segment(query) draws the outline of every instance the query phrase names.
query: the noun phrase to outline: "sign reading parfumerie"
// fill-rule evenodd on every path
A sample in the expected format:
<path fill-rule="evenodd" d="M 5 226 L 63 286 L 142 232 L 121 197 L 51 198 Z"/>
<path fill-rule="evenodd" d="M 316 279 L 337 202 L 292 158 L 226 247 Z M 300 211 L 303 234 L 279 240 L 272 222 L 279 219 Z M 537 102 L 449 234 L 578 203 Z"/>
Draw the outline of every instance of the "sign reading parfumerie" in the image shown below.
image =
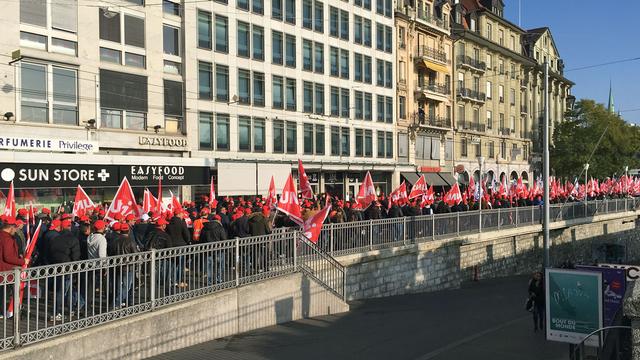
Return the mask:
<path fill-rule="evenodd" d="M 69 140 L 61 139 L 39 138 L 4 136 L 0 136 L 0 149 L 9 150 L 23 150 L 34 151 L 57 152 L 75 152 L 84 153 L 95 152 L 99 150 L 99 146 L 96 142 L 83 140 Z"/>

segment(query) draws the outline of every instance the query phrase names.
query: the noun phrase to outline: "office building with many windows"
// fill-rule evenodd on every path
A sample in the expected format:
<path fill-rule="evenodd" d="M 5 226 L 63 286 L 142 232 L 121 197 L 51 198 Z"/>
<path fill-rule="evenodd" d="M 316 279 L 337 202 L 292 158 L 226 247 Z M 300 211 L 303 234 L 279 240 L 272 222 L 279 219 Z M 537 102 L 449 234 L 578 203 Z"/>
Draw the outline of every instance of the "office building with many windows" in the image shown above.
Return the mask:
<path fill-rule="evenodd" d="M 5 3 L 5 13 L 9 14 L 0 48 L 3 90 L 0 94 L 0 112 L 8 120 L 0 123 L 2 134 L 21 138 L 83 142 L 82 148 L 52 149 L 26 148 L 1 154 L 1 161 L 8 164 L 63 163 L 84 166 L 114 164 L 118 166 L 188 166 L 187 171 L 198 176 L 186 182 L 192 185 L 174 189 L 188 199 L 207 192 L 208 176 L 216 176 L 219 195 L 265 195 L 272 174 L 279 189 L 299 158 L 305 163 L 313 188 L 341 195 L 355 194 L 366 170 L 371 169 L 378 190 L 388 193 L 398 177 L 396 120 L 395 37 L 392 0 L 280 0 L 160 1 L 128 0 L 80 2 L 19 0 Z M 158 183 L 152 168 L 145 179 L 132 183 L 135 192 Z"/>

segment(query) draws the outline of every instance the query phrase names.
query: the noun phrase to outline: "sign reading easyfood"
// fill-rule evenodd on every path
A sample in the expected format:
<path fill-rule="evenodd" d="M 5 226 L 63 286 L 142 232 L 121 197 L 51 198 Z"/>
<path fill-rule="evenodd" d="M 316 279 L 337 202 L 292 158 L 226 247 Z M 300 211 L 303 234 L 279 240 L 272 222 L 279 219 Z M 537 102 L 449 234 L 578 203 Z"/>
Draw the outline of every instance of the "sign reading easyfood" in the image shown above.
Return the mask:
<path fill-rule="evenodd" d="M 44 152 L 79 152 L 83 153 L 88 152 L 95 152 L 99 150 L 99 146 L 96 142 L 83 140 L 77 140 L 41 138 L 35 138 L 15 136 L 0 136 L 0 149 L 11 150 L 46 151 Z"/>
<path fill-rule="evenodd" d="M 546 320 L 547 340 L 577 344 L 583 341 L 587 335 L 603 327 L 602 276 L 601 272 L 594 272 L 558 269 L 546 269 L 545 280 Z M 585 340 L 585 344 L 591 346 L 598 346 L 600 336 L 594 335 Z"/>

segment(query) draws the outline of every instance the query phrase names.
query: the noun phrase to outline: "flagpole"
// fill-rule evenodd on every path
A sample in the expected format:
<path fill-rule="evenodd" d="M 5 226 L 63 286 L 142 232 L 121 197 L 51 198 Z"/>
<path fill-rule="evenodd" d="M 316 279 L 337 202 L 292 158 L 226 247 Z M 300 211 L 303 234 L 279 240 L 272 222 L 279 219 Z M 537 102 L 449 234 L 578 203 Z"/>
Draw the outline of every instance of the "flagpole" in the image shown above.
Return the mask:
<path fill-rule="evenodd" d="M 544 186 L 543 219 L 543 240 L 544 256 L 543 261 L 545 270 L 550 266 L 549 249 L 549 236 L 550 209 L 549 186 L 549 122 L 549 65 L 546 60 L 544 63 L 544 112 L 543 135 L 543 157 L 544 164 L 543 168 Z"/>

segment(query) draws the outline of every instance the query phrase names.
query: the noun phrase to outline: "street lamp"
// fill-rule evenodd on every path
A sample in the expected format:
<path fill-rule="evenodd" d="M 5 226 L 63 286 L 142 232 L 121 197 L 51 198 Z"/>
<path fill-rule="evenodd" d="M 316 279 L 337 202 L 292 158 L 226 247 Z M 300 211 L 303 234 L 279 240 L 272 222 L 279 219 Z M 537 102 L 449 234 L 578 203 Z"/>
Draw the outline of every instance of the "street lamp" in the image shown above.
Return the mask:
<path fill-rule="evenodd" d="M 628 196 L 628 166 L 625 166 L 625 196 Z"/>
<path fill-rule="evenodd" d="M 483 193 L 482 182 L 483 166 L 485 159 L 482 155 L 478 157 L 479 171 L 479 182 L 477 186 L 479 186 L 479 197 L 478 201 L 479 207 L 478 206 L 479 221 L 478 225 L 479 231 L 480 233 L 482 230 L 482 205 Z"/>
<path fill-rule="evenodd" d="M 589 163 L 587 163 L 584 165 L 585 173 L 585 200 L 584 198 L 585 204 L 585 215 L 588 216 L 588 205 L 587 205 L 589 193 L 588 190 L 588 175 Z"/>

